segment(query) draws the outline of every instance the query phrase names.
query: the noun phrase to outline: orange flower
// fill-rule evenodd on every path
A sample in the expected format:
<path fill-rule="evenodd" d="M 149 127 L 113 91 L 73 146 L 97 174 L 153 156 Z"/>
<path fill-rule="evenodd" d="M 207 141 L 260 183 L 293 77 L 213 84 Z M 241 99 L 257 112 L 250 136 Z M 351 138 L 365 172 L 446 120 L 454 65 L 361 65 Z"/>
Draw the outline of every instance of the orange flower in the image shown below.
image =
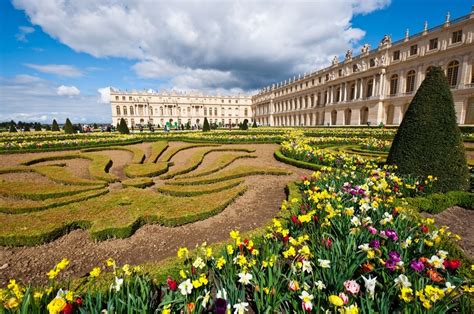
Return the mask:
<path fill-rule="evenodd" d="M 420 257 L 418 260 L 423 263 L 425 263 L 429 260 L 425 257 Z"/>
<path fill-rule="evenodd" d="M 187 304 L 187 309 L 188 313 L 192 313 L 193 312 L 195 308 L 195 304 L 192 302 Z"/>
<path fill-rule="evenodd" d="M 426 272 L 431 280 L 437 283 L 443 282 L 444 280 L 444 279 L 439 273 L 434 270 L 431 269 Z"/>
<path fill-rule="evenodd" d="M 374 267 L 371 263 L 367 262 L 368 263 L 364 263 L 361 267 L 364 272 L 370 272 L 372 271 Z"/>

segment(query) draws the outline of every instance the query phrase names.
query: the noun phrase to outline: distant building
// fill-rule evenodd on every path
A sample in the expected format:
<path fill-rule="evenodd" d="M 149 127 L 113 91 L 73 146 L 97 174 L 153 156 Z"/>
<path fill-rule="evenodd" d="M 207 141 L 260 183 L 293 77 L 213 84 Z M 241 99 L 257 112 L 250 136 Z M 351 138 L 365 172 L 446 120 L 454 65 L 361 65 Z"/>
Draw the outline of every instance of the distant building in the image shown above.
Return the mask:
<path fill-rule="evenodd" d="M 257 122 L 264 125 L 277 126 L 351 125 L 381 124 L 399 125 L 409 104 L 431 66 L 440 66 L 445 70 L 454 98 L 458 124 L 474 124 L 474 5 L 473 11 L 468 15 L 450 21 L 449 12 L 444 23 L 429 30 L 426 22 L 423 31 L 410 36 L 408 30 L 404 39 L 393 42 L 389 36 L 385 36 L 377 47 L 371 50 L 368 44 L 363 46 L 359 55 L 352 57 L 352 51 L 347 52 L 344 59 L 340 61 L 335 57 L 331 66 L 313 73 L 305 74 L 265 88 L 252 97 L 252 113 Z"/>
<path fill-rule="evenodd" d="M 243 122 L 246 118 L 250 124 L 251 114 L 251 98 L 248 96 L 209 96 L 194 94 L 179 94 L 175 92 L 170 93 L 164 92 L 159 93 L 151 92 L 131 92 L 111 90 L 111 97 L 112 122 L 115 126 L 123 117 L 129 127 L 140 125 L 145 126 L 149 124 L 162 127 L 166 124 L 169 126 L 179 126 L 187 124 L 189 122 L 191 126 L 202 126 L 205 116 L 210 123 L 215 123 L 221 126 L 236 125 Z"/>

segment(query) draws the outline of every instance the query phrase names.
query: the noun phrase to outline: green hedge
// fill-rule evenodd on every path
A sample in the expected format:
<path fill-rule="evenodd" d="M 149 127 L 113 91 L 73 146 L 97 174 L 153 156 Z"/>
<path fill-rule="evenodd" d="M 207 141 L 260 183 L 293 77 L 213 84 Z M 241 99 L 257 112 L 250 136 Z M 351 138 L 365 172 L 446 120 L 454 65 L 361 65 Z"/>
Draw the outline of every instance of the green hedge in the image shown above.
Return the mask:
<path fill-rule="evenodd" d="M 415 208 L 420 211 L 423 211 L 435 214 L 439 213 L 450 207 L 454 206 L 458 206 L 469 209 L 474 209 L 474 193 L 472 193 L 461 191 L 452 191 L 442 194 L 433 194 L 423 197 L 409 198 L 405 199 L 411 207 Z"/>
<path fill-rule="evenodd" d="M 34 149 L 28 149 L 6 150 L 0 150 L 0 154 L 20 154 L 24 153 L 45 152 L 51 152 L 71 150 L 78 150 L 90 148 L 105 148 L 109 146 L 122 145 L 122 144 L 127 145 L 142 143 L 144 140 L 139 140 L 133 139 L 135 140 L 117 142 L 105 143 L 94 144 L 86 145 L 68 146 L 64 146 L 64 143 L 59 144 L 59 146 L 55 147 L 40 148 Z"/>
<path fill-rule="evenodd" d="M 291 158 L 288 157 L 283 154 L 280 149 L 279 149 L 274 152 L 274 155 L 275 159 L 282 162 L 296 167 L 301 168 L 312 170 L 316 170 L 317 171 L 319 170 L 324 166 L 298 160 Z"/>
<path fill-rule="evenodd" d="M 145 177 L 151 177 L 158 176 L 162 174 L 167 172 L 170 165 L 170 162 L 159 162 L 155 163 L 132 164 L 128 164 L 124 169 L 124 172 L 126 176 L 130 178 Z"/>
<path fill-rule="evenodd" d="M 24 200 L 10 201 L 0 200 L 0 212 L 8 214 L 16 214 L 29 213 L 48 209 L 82 201 L 90 199 L 107 194 L 109 189 L 95 189 L 97 190 L 88 191 L 71 195 L 61 197 L 54 199 L 49 199 L 41 201 Z"/>
<path fill-rule="evenodd" d="M 187 186 L 167 185 L 159 186 L 155 189 L 161 193 L 181 197 L 190 197 L 205 194 L 213 193 L 222 191 L 236 186 L 243 182 L 243 180 L 235 180 L 229 181 L 219 182 L 203 186 L 201 185 L 197 186 L 195 185 Z"/>
<path fill-rule="evenodd" d="M 141 178 L 137 178 L 127 179 L 122 181 L 122 185 L 123 187 L 127 187 L 144 188 L 153 185 L 154 183 L 152 179 L 148 177 L 139 177 Z"/>

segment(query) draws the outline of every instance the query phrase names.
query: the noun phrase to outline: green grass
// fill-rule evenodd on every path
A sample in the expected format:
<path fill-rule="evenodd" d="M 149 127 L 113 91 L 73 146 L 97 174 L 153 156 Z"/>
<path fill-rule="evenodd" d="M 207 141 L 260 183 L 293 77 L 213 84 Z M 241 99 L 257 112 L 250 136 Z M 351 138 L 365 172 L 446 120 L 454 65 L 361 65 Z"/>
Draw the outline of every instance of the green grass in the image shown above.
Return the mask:
<path fill-rule="evenodd" d="M 246 154 L 240 154 L 230 153 L 228 154 L 222 154 L 216 158 L 214 162 L 206 167 L 200 167 L 197 171 L 193 171 L 192 173 L 176 176 L 176 178 L 191 178 L 203 176 L 213 173 L 225 168 L 231 164 L 235 161 L 242 158 L 257 158 L 257 156 L 250 155 Z"/>
<path fill-rule="evenodd" d="M 287 175 L 292 173 L 284 169 L 275 167 L 262 167 L 250 165 L 244 165 L 236 168 L 228 169 L 223 170 L 216 173 L 200 177 L 187 179 L 178 179 L 164 182 L 167 184 L 174 185 L 197 185 L 214 183 L 248 176 L 257 175 Z"/>
<path fill-rule="evenodd" d="M 127 179 L 122 181 L 122 185 L 123 187 L 127 187 L 144 188 L 153 185 L 154 183 L 152 179 L 148 177 L 139 177 L 141 178 L 137 178 Z"/>
<path fill-rule="evenodd" d="M 124 172 L 126 176 L 130 178 L 143 177 L 151 177 L 158 176 L 168 171 L 169 166 L 169 162 L 158 162 L 156 163 L 131 164 L 129 164 L 124 168 Z"/>
<path fill-rule="evenodd" d="M 0 198 L 0 212 L 8 214 L 18 214 L 29 213 L 46 210 L 47 209 L 62 206 L 79 202 L 83 201 L 103 195 L 109 191 L 106 189 L 95 189 L 79 193 L 56 198 L 52 198 L 38 201 L 39 200 L 34 200 L 22 199 L 22 200 L 6 198 Z"/>
<path fill-rule="evenodd" d="M 43 200 L 51 198 L 57 198 L 72 195 L 91 190 L 99 189 L 103 187 L 102 185 L 94 186 L 79 186 L 55 184 L 40 184 L 33 182 L 27 182 L 5 181 L 0 180 L 0 195 L 17 198 L 24 198 L 32 200 Z"/>
<path fill-rule="evenodd" d="M 250 149 L 234 147 L 235 148 L 202 148 L 197 150 L 192 154 L 190 158 L 188 158 L 184 164 L 179 167 L 172 167 L 171 171 L 161 176 L 162 179 L 170 179 L 178 175 L 184 174 L 192 171 L 198 168 L 201 163 L 206 155 L 212 152 L 234 151 L 239 152 L 246 152 L 248 153 L 256 151 L 254 149 Z"/>
<path fill-rule="evenodd" d="M 146 223 L 158 223 L 168 226 L 176 226 L 207 218 L 216 214 L 224 209 L 237 197 L 245 192 L 246 188 L 241 185 L 228 190 L 192 197 L 175 197 L 155 192 L 150 189 L 143 189 L 129 188 L 112 191 L 102 197 L 36 212 L 14 215 L 0 214 L 0 220 L 2 224 L 0 231 L 0 245 L 7 246 L 36 245 L 50 241 L 76 228 L 88 229 L 93 239 L 101 240 L 113 237 L 122 238 L 129 237 L 137 228 Z"/>
<path fill-rule="evenodd" d="M 156 187 L 156 189 L 158 192 L 170 195 L 182 197 L 187 197 L 200 195 L 205 194 L 218 192 L 232 188 L 242 183 L 243 180 L 236 179 L 234 180 L 225 181 L 221 182 L 213 183 L 206 185 L 191 185 L 187 186 L 175 185 L 164 185 Z"/>
<path fill-rule="evenodd" d="M 151 148 L 151 154 L 147 161 L 147 163 L 156 163 L 158 159 L 161 155 L 168 147 L 169 146 L 167 141 L 160 141 L 152 143 Z"/>
<path fill-rule="evenodd" d="M 92 180 L 83 178 L 76 176 L 64 167 L 52 165 L 38 165 L 30 167 L 32 171 L 42 175 L 53 181 L 65 184 L 74 185 L 101 185 L 105 186 L 105 182 L 98 180 Z"/>

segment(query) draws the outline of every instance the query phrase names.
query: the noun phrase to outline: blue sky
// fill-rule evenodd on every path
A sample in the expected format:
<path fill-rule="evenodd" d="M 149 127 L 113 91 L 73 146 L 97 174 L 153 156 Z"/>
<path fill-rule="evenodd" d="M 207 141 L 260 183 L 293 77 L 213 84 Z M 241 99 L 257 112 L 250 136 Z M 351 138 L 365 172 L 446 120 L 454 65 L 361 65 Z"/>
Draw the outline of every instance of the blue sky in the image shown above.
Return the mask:
<path fill-rule="evenodd" d="M 449 10 L 454 18 L 470 13 L 472 2 L 459 0 L 403 1 L 376 0 L 264 1 L 172 1 L 88 0 L 74 1 L 66 0 L 1 0 L 0 5 L 1 36 L 0 65 L 0 121 L 13 120 L 50 122 L 55 117 L 61 122 L 68 116 L 75 122 L 110 122 L 110 114 L 106 91 L 109 86 L 121 89 L 142 89 L 190 91 L 227 94 L 251 93 L 263 86 L 284 80 L 296 74 L 314 70 L 329 64 L 334 55 L 342 56 L 347 49 L 353 48 L 355 53 L 365 41 L 375 48 L 383 35 L 388 33 L 395 40 L 402 38 L 409 27 L 411 34 L 422 31 L 425 19 L 431 27 L 443 22 Z"/>

